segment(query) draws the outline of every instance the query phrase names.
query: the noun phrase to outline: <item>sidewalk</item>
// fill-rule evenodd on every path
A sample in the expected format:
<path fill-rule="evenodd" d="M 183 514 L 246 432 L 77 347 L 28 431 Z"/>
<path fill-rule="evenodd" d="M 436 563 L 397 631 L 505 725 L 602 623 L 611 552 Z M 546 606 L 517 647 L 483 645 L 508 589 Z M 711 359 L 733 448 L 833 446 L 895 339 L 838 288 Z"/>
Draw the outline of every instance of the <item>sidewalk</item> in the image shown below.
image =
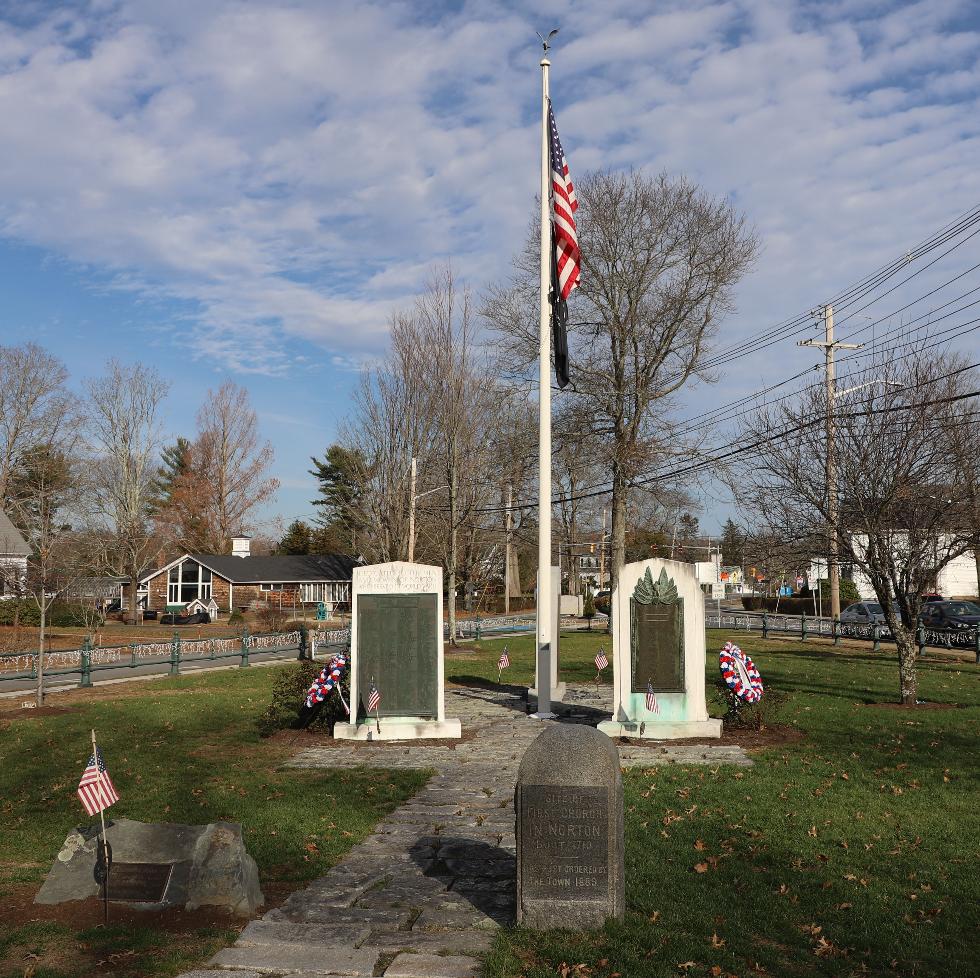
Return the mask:
<path fill-rule="evenodd" d="M 425 788 L 380 823 L 374 833 L 321 878 L 245 928 L 235 945 L 219 952 L 205 969 L 186 973 L 180 978 L 268 978 L 272 975 L 383 976 L 387 978 L 478 978 L 480 954 L 488 950 L 497 927 L 513 925 L 515 910 L 515 850 L 513 797 L 518 765 L 526 747 L 545 729 L 543 723 L 526 716 L 523 697 L 515 690 L 457 688 L 446 690 L 446 715 L 459 717 L 469 738 L 452 744 L 379 742 L 354 745 L 348 741 L 302 749 L 289 766 L 301 768 L 375 767 L 380 768 L 432 768 L 436 772 Z M 652 744 L 621 749 L 623 765 L 752 763 L 739 747 Z M 591 722 L 605 710 L 609 690 L 597 694 L 583 687 L 571 690 L 576 706 L 570 722 Z"/>

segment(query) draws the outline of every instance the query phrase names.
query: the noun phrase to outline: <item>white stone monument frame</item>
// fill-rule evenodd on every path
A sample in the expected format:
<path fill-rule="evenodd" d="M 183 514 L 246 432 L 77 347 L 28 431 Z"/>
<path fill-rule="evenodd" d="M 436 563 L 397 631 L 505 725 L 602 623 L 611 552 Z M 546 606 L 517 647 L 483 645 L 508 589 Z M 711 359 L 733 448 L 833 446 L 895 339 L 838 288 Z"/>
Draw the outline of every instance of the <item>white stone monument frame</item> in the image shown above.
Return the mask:
<path fill-rule="evenodd" d="M 351 710 L 356 712 L 360 692 L 359 687 L 357 653 L 358 631 L 358 600 L 361 595 L 389 594 L 394 595 L 436 594 L 437 650 L 437 713 L 435 719 L 420 717 L 382 717 L 379 724 L 372 715 L 359 722 L 353 714 L 349 723 L 335 723 L 334 734 L 335 739 L 376 740 L 403 740 L 439 738 L 456 739 L 461 736 L 461 725 L 459 719 L 445 719 L 443 608 L 443 572 L 441 567 L 398 561 L 387 563 L 354 567 L 351 588 L 351 651 L 349 669 Z M 384 686 L 379 684 L 383 702 Z"/>
<path fill-rule="evenodd" d="M 653 558 L 625 565 L 618 575 L 617 586 L 612 596 L 614 693 L 612 718 L 599 724 L 598 729 L 612 737 L 628 737 L 664 740 L 694 737 L 719 738 L 722 732 L 722 720 L 708 717 L 705 690 L 706 653 L 704 596 L 691 564 L 660 558 Z M 637 584 L 645 575 L 648 568 L 655 583 L 664 569 L 677 588 L 678 594 L 683 600 L 684 692 L 655 691 L 659 713 L 646 708 L 646 692 L 632 692 L 631 601 Z"/>

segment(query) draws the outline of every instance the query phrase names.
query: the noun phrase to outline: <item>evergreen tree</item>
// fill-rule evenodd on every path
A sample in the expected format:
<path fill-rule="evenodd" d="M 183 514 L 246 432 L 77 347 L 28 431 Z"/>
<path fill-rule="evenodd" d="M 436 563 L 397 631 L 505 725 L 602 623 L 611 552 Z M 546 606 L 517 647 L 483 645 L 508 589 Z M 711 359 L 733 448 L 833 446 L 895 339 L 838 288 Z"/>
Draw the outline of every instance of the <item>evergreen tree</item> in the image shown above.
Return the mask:
<path fill-rule="evenodd" d="M 349 449 L 339 444 L 334 444 L 328 447 L 323 460 L 311 458 L 315 468 L 309 472 L 318 480 L 318 496 L 311 502 L 320 510 L 319 525 L 324 532 L 316 543 L 319 552 L 343 552 L 354 555 L 360 552 L 360 539 L 366 523 L 361 503 L 367 476 L 366 462 L 361 452 Z M 321 547 L 330 547 L 326 551 Z"/>
<path fill-rule="evenodd" d="M 191 442 L 187 439 L 179 435 L 175 443 L 164 447 L 161 453 L 162 464 L 157 468 L 156 489 L 153 507 L 156 512 L 163 510 L 175 502 L 175 497 L 185 484 L 191 469 Z"/>
<path fill-rule="evenodd" d="M 310 526 L 304 521 L 297 519 L 290 524 L 285 534 L 277 546 L 277 553 L 281 555 L 306 555 L 311 553 L 313 533 Z"/>
<path fill-rule="evenodd" d="M 729 518 L 723 528 L 721 545 L 722 549 L 722 562 L 726 565 L 741 565 L 745 558 L 746 534 L 733 520 Z"/>

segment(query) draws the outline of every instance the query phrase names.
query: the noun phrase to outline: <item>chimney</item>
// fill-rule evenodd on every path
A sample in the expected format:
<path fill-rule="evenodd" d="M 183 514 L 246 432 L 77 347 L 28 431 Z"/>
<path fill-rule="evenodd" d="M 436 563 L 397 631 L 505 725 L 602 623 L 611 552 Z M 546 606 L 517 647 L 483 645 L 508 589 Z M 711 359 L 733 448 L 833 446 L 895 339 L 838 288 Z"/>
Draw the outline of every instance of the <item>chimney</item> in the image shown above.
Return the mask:
<path fill-rule="evenodd" d="M 241 535 L 232 538 L 232 556 L 243 558 L 248 558 L 250 555 L 250 537 L 246 535 Z"/>

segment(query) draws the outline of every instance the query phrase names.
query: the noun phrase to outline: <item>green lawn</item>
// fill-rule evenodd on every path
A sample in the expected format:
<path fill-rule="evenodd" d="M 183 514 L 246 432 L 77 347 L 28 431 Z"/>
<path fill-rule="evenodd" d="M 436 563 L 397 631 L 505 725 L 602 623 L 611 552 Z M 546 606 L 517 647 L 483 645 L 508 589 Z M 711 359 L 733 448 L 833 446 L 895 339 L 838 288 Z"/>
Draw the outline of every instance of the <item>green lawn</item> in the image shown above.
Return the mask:
<path fill-rule="evenodd" d="M 503 932 L 487 964 L 487 978 L 597 978 L 696 975 L 877 975 L 942 976 L 976 974 L 980 839 L 977 749 L 980 730 L 980 670 L 967 659 L 929 658 L 920 665 L 921 697 L 963 707 L 949 710 L 897 710 L 868 705 L 897 699 L 897 666 L 893 658 L 855 648 L 834 650 L 826 643 L 736 638 L 755 660 L 775 701 L 768 720 L 797 727 L 804 735 L 797 743 L 757 753 L 753 769 L 655 768 L 625 774 L 627 919 L 596 934 Z M 604 637 L 562 636 L 564 678 L 595 678 L 591 657 Z M 501 639 L 447 665 L 448 675 L 495 676 Z M 512 682 L 527 682 L 532 670 L 531 639 L 509 640 Z M 732 633 L 709 632 L 709 652 L 717 650 Z M 715 699 L 711 712 L 720 715 L 720 699 Z"/>
<path fill-rule="evenodd" d="M 224 820 L 242 822 L 248 850 L 257 860 L 263 885 L 273 893 L 295 888 L 323 872 L 372 830 L 377 821 L 425 782 L 423 773 L 362 771 L 313 772 L 279 769 L 294 745 L 285 740 L 261 741 L 253 722 L 269 702 L 272 682 L 279 669 L 256 668 L 132 684 L 123 696 L 96 689 L 93 694 L 114 698 L 90 699 L 82 693 L 53 699 L 53 704 L 73 707 L 73 712 L 37 718 L 0 714 L 0 977 L 20 978 L 31 961 L 37 966 L 35 978 L 64 978 L 107 973 L 96 961 L 109 959 L 113 976 L 172 975 L 199 962 L 235 937 L 235 919 L 179 935 L 147 925 L 76 928 L 55 921 L 4 925 L 4 902 L 40 883 L 71 827 L 88 821 L 74 792 L 90 752 L 90 730 L 95 727 L 109 771 L 122 799 L 107 814 L 140 820 L 196 823 Z"/>

